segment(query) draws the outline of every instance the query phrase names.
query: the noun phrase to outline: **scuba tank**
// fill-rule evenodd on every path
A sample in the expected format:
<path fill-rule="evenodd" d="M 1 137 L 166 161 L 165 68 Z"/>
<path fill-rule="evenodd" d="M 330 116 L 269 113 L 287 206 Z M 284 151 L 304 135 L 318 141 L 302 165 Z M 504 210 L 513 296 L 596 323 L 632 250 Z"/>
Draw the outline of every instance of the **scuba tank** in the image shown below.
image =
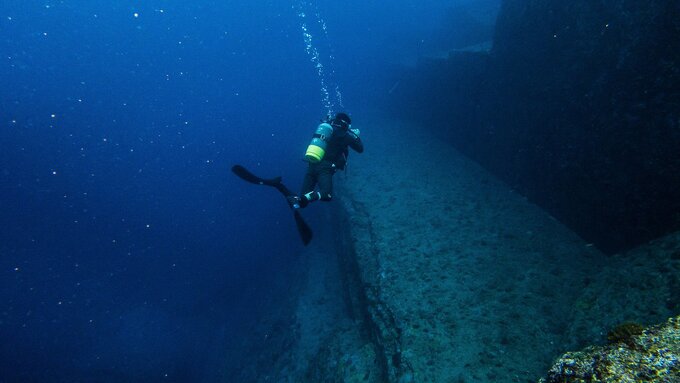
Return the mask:
<path fill-rule="evenodd" d="M 318 126 L 308 147 L 305 154 L 305 158 L 308 162 L 313 163 L 318 163 L 323 159 L 327 145 L 327 143 L 330 139 L 333 133 L 333 127 L 329 123 L 325 122 Z"/>

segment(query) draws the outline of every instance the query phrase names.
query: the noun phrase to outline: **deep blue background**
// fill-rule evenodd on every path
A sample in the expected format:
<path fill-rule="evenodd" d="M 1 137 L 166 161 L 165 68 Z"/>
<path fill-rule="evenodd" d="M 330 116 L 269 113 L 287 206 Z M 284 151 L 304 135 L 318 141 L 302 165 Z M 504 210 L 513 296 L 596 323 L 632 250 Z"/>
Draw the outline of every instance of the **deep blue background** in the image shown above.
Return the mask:
<path fill-rule="evenodd" d="M 302 248 L 285 204 L 270 190 L 261 190 L 236 179 L 228 170 L 233 163 L 241 163 L 264 175 L 281 175 L 296 190 L 305 168 L 300 159 L 312 130 L 324 113 L 317 74 L 304 49 L 300 20 L 291 6 L 298 1 L 42 1 L 10 0 L 0 3 L 0 365 L 0 376 L 8 381 L 92 380 L 105 375 L 117 382 L 133 379 L 179 381 L 216 379 L 214 371 L 224 365 L 224 350 L 235 347 L 234 334 L 266 312 L 267 296 L 287 283 Z M 368 1 L 323 2 L 307 7 L 320 12 L 328 26 L 328 38 L 311 28 L 326 65 L 332 64 L 348 110 L 358 126 L 389 87 L 392 67 L 443 44 L 430 41 L 452 1 L 433 1 L 424 3 Z M 323 225 L 323 219 L 308 211 L 313 225 Z"/>

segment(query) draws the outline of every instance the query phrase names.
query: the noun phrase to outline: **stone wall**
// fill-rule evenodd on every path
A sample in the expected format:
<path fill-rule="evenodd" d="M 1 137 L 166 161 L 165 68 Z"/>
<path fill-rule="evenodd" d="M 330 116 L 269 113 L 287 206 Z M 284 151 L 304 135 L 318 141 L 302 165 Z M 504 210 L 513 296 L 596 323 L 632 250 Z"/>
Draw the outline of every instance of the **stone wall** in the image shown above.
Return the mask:
<path fill-rule="evenodd" d="M 604 251 L 611 253 L 630 248 L 680 228 L 680 70 L 680 2 L 669 0 L 658 0 L 642 3 L 630 0 L 589 1 L 529 0 L 505 0 L 497 22 L 493 50 L 488 53 L 455 52 L 446 60 L 424 60 L 416 69 L 405 71 L 392 95 L 392 111 L 399 116 L 425 122 L 459 149 L 505 180 Z"/>

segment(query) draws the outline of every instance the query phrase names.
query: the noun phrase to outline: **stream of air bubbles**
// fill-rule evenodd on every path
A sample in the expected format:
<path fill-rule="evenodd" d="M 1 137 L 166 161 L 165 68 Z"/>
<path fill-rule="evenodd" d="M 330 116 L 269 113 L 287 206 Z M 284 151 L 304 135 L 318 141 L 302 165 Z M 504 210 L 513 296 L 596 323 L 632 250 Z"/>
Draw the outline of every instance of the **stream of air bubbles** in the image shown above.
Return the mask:
<path fill-rule="evenodd" d="M 333 63 L 334 59 L 334 55 L 329 38 L 326 24 L 315 2 L 304 0 L 298 0 L 293 7 L 299 17 L 305 46 L 305 50 L 316 70 L 320 83 L 321 101 L 326 111 L 327 115 L 331 116 L 336 111 L 344 109 L 341 92 L 338 84 L 335 78 L 336 75 Z M 322 37 L 325 41 L 325 52 L 320 52 L 318 45 L 315 40 L 314 35 Z"/>

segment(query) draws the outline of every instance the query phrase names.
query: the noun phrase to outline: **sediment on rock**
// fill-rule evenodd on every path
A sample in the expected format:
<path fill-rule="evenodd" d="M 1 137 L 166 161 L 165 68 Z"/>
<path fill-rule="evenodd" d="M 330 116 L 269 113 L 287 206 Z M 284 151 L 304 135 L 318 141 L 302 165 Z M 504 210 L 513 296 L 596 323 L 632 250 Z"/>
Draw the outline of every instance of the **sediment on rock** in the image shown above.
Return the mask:
<path fill-rule="evenodd" d="M 598 272 L 593 274 L 587 287 L 581 291 L 573 309 L 572 320 L 568 328 L 568 342 L 564 345 L 571 349 L 576 349 L 595 344 L 605 344 L 606 334 L 621 323 L 632 322 L 647 324 L 660 323 L 673 316 L 680 315 L 680 231 L 655 240 L 631 250 L 608 258 L 605 266 Z"/>
<path fill-rule="evenodd" d="M 561 345 L 572 314 L 571 307 L 591 272 L 600 268 L 601 254 L 543 211 L 530 203 L 449 146 L 436 139 L 419 134 L 419 128 L 388 121 L 372 124 L 365 141 L 373 143 L 365 153 L 352 159 L 352 167 L 339 186 L 343 207 L 346 211 L 358 276 L 363 294 L 361 308 L 387 382 L 516 382 L 518 377 L 539 377 L 555 356 L 564 351 Z"/>
<path fill-rule="evenodd" d="M 357 201 L 345 197 L 341 199 L 342 205 L 336 213 L 341 217 L 342 235 L 340 242 L 340 258 L 341 268 L 345 277 L 344 284 L 346 291 L 346 302 L 355 320 L 361 327 L 362 333 L 369 337 L 376 349 L 376 357 L 379 369 L 378 373 L 382 381 L 396 381 L 403 375 L 408 372 L 408 363 L 402 360 L 399 341 L 400 331 L 396 325 L 387 305 L 380 301 L 380 294 L 375 289 L 380 287 L 372 284 L 374 274 L 380 272 L 379 255 L 380 249 L 375 247 L 375 235 L 372 228 L 372 224 L 365 208 Z M 358 260 L 359 255 L 367 254 L 371 256 Z"/>

